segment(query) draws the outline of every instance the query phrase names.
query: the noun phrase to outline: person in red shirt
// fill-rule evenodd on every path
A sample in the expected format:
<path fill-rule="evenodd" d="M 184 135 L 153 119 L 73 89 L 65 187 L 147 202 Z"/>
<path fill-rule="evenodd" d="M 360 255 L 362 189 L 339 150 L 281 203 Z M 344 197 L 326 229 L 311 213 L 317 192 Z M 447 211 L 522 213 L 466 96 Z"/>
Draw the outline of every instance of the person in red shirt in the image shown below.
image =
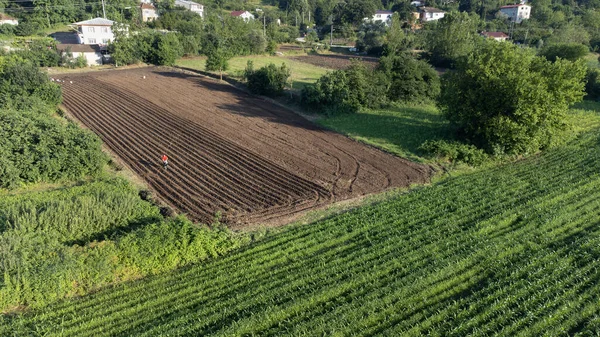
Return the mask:
<path fill-rule="evenodd" d="M 168 156 L 166 154 L 163 154 L 162 158 L 161 156 L 161 159 L 163 163 L 163 168 L 165 168 L 166 169 L 168 165 Z"/>

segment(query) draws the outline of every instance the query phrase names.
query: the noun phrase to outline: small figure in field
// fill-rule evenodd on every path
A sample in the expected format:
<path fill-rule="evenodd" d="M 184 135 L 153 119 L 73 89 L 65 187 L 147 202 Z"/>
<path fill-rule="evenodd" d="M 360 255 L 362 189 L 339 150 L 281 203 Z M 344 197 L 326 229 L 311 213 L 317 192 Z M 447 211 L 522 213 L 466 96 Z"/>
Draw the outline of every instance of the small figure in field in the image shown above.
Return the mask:
<path fill-rule="evenodd" d="M 163 163 L 163 168 L 166 169 L 167 169 L 168 165 L 168 156 L 166 154 L 163 154 L 162 158 L 161 156 L 161 159 Z"/>

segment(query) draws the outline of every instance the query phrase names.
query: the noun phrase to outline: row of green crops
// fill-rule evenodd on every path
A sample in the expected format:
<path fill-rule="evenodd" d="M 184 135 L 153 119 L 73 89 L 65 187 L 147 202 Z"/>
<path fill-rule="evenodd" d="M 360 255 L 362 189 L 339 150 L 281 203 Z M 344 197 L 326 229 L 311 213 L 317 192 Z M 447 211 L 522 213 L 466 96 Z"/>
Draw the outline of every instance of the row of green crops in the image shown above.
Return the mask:
<path fill-rule="evenodd" d="M 600 306 L 597 295 L 600 291 L 600 142 L 596 133 L 588 133 L 565 146 L 517 163 L 450 178 L 431 187 L 424 187 L 386 202 L 363 208 L 306 226 L 293 227 L 228 255 L 200 265 L 119 285 L 78 299 L 55 303 L 43 309 L 25 314 L 0 318 L 0 335 L 89 336 L 240 336 L 311 335 L 406 336 L 423 334 L 453 336 L 484 336 L 597 335 L 600 331 Z"/>
<path fill-rule="evenodd" d="M 148 202 L 141 200 L 136 190 L 123 179 L 108 178 L 80 185 L 51 191 L 0 195 L 0 311 L 18 307 L 24 305 L 38 307 L 67 296 L 80 295 L 108 284 L 165 271 L 214 256 L 220 255 L 238 246 L 242 242 L 224 229 L 211 229 L 198 227 L 182 217 L 166 220 L 160 216 L 158 208 Z"/>

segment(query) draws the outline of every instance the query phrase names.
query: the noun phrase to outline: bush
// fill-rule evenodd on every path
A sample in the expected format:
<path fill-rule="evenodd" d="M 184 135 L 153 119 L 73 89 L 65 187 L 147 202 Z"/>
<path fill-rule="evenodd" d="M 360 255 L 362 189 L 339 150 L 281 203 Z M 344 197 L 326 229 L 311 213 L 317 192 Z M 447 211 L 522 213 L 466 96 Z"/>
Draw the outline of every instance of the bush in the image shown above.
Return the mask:
<path fill-rule="evenodd" d="M 548 60 L 554 62 L 559 58 L 568 60 L 575 61 L 584 57 L 589 53 L 588 47 L 584 45 L 576 43 L 571 43 L 569 44 L 556 44 L 548 46 L 544 48 L 540 51 L 540 55 L 545 57 Z"/>
<path fill-rule="evenodd" d="M 30 61 L 21 58 L 15 55 L 4 57 L 4 64 L 0 71 L 0 107 L 13 107 L 18 109 L 31 108 L 34 102 L 40 101 L 53 107 L 59 104 L 62 98 L 60 88 L 57 84 L 50 82 L 46 74 L 41 72 L 39 68 Z"/>
<path fill-rule="evenodd" d="M 23 22 L 18 24 L 15 28 L 15 35 L 20 36 L 29 36 L 33 35 L 38 31 L 42 28 L 41 27 L 38 23 L 32 22 Z"/>
<path fill-rule="evenodd" d="M 443 113 L 452 122 L 456 124 L 468 141 L 495 154 L 521 154 L 534 153 L 559 141 L 562 133 L 566 128 L 566 112 L 570 105 L 582 99 L 584 92 L 585 65 L 582 60 L 575 62 L 560 59 L 553 63 L 515 45 L 491 41 L 486 43 L 471 55 L 466 62 L 460 64 L 457 71 L 449 72 L 444 76 L 440 101 Z"/>
<path fill-rule="evenodd" d="M 453 141 L 437 140 L 428 140 L 419 147 L 420 150 L 430 155 L 434 156 L 438 159 L 442 159 L 452 163 L 461 162 L 473 166 L 479 166 L 489 159 L 487 154 L 482 150 L 473 145 Z"/>
<path fill-rule="evenodd" d="M 440 92 L 440 81 L 439 76 L 435 70 L 426 62 L 418 60 L 407 54 L 400 54 L 382 57 L 380 60 L 378 69 L 385 74 L 389 82 L 388 87 L 387 96 L 390 101 L 417 101 L 432 100 L 436 99 Z"/>
<path fill-rule="evenodd" d="M 353 60 L 352 64 L 347 70 L 338 70 L 328 73 L 320 78 L 314 85 L 305 86 L 302 91 L 302 103 L 305 107 L 329 114 L 344 113 L 353 113 L 359 111 L 362 107 L 373 108 L 379 107 L 386 102 L 384 79 L 378 74 L 374 74 L 369 70 L 359 61 Z"/>
<path fill-rule="evenodd" d="M 218 225 L 213 229 L 195 225 L 183 217 L 165 220 L 161 218 L 157 208 L 139 198 L 136 191 L 125 181 L 115 179 L 46 192 L 35 192 L 4 197 L 0 201 L 0 261 L 0 310 L 21 305 L 39 307 L 62 298 L 82 294 L 109 284 L 167 271 L 181 266 L 224 254 L 247 242 L 245 237 L 236 236 L 225 228 Z"/>
<path fill-rule="evenodd" d="M 591 100 L 600 100 L 600 69 L 589 68 L 587 72 L 586 81 L 586 88 L 585 86 L 586 97 L 584 98 Z"/>
<path fill-rule="evenodd" d="M 5 35 L 11 36 L 15 34 L 16 28 L 16 26 L 15 25 L 7 24 L 4 24 L 0 25 L 0 34 Z"/>
<path fill-rule="evenodd" d="M 74 124 L 70 123 L 66 124 L 46 114 L 34 111 L 23 112 L 9 111 L 0 111 L 0 125 L 11 126 L 0 129 L 0 151 L 2 163 L 0 171 L 0 187 L 7 188 L 14 188 L 27 183 L 50 182 L 79 179 L 86 176 L 99 174 L 106 161 L 106 157 L 101 151 L 101 143 L 97 136 L 89 131 L 80 129 Z"/>
<path fill-rule="evenodd" d="M 291 74 L 289 67 L 288 69 L 284 62 L 279 68 L 272 63 L 255 71 L 251 61 L 249 61 L 245 71 L 245 77 L 247 81 L 249 90 L 253 93 L 262 95 L 273 96 L 283 95 L 284 89 Z"/>

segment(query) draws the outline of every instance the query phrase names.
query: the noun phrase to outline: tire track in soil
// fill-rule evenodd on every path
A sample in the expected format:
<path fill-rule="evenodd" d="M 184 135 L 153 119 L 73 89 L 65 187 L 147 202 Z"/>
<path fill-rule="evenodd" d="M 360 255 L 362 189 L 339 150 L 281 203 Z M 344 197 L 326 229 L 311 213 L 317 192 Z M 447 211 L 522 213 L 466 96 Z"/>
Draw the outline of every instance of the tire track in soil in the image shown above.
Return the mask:
<path fill-rule="evenodd" d="M 226 215 L 224 222 L 234 226 L 271 220 L 328 203 L 396 187 L 430 181 L 431 168 L 396 157 L 322 128 L 283 108 L 225 85 L 196 76 L 161 68 L 149 68 L 70 75 L 63 75 L 61 79 L 72 79 L 74 84 L 63 84 L 65 106 L 69 112 L 101 137 L 111 151 L 120 157 L 137 174 L 145 179 L 161 201 L 188 214 L 194 221 L 210 222 L 217 210 Z M 170 156 L 171 164 L 166 173 L 159 164 L 159 155 L 165 152 Z"/>

